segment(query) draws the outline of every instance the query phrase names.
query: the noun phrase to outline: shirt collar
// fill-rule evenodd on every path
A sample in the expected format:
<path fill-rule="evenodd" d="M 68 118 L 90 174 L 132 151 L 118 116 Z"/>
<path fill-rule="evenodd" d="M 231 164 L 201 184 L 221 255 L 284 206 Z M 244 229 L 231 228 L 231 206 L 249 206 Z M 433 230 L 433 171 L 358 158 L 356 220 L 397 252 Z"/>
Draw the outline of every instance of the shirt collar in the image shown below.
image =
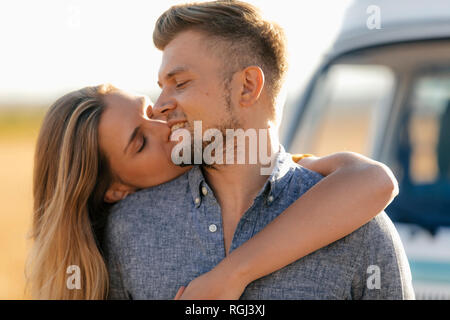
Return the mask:
<path fill-rule="evenodd" d="M 260 193 L 261 194 L 265 193 L 265 198 L 268 205 L 270 205 L 278 197 L 288 184 L 292 175 L 294 171 L 295 166 L 293 161 L 291 155 L 285 151 L 284 147 L 280 144 L 280 149 L 275 158 L 272 172 Z"/>
<path fill-rule="evenodd" d="M 280 145 L 279 152 L 276 154 L 273 167 L 272 172 L 268 179 L 261 190 L 258 194 L 257 198 L 263 196 L 267 204 L 270 205 L 280 194 L 287 185 L 295 167 L 291 155 L 286 152 L 283 146 Z M 197 208 L 200 205 L 202 197 L 201 196 L 201 188 L 206 186 L 206 182 L 200 166 L 196 165 L 190 170 L 188 174 L 189 185 L 193 201 Z"/>

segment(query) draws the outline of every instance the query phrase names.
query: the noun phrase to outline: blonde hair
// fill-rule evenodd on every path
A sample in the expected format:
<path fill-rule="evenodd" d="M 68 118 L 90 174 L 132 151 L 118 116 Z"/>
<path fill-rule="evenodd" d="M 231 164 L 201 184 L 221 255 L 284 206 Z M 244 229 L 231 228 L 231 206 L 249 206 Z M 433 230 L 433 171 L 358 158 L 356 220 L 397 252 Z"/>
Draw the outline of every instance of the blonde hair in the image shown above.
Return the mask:
<path fill-rule="evenodd" d="M 34 241 L 26 265 L 27 286 L 33 299 L 102 299 L 107 296 L 108 282 L 108 273 L 101 251 L 101 233 L 108 206 L 103 200 L 104 194 L 112 180 L 107 160 L 100 150 L 98 139 L 98 123 L 105 107 L 103 96 L 115 88 L 108 84 L 95 87 L 88 87 L 67 94 L 59 99 L 51 106 L 44 119 L 39 135 L 35 152 L 33 184 L 34 207 L 32 227 L 30 237 Z M 78 266 L 81 273 L 81 289 L 69 289 L 66 282 L 70 274 L 66 273 L 68 266 Z"/>
<path fill-rule="evenodd" d="M 232 74 L 251 65 L 259 65 L 265 74 L 269 95 L 275 100 L 281 88 L 284 76 L 287 70 L 286 43 L 285 35 L 281 27 L 275 23 L 264 20 L 256 7 L 242 1 L 215 1 L 174 5 L 161 15 L 156 23 L 153 35 L 153 42 L 158 49 L 162 50 L 180 33 L 187 30 L 193 30 L 201 32 L 209 37 L 207 45 L 215 48 L 214 52 L 220 55 L 223 61 L 223 66 L 225 70 L 225 80 L 228 81 Z"/>

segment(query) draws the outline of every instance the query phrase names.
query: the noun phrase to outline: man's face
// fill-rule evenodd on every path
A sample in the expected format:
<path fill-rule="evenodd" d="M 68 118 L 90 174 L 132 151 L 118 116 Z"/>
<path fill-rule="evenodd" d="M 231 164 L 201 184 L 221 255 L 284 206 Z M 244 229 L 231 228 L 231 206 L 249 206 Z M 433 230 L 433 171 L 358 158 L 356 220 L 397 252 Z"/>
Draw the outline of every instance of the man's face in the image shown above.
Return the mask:
<path fill-rule="evenodd" d="M 192 31 L 186 31 L 181 33 L 170 42 L 163 51 L 162 63 L 160 67 L 158 83 L 162 90 L 153 110 L 155 119 L 166 119 L 173 130 L 179 126 L 172 127 L 178 122 L 193 134 L 194 121 L 201 120 L 203 132 L 210 128 L 217 128 L 223 132 L 227 128 L 239 128 L 240 124 L 237 117 L 235 108 L 237 97 L 233 89 L 233 83 L 226 87 L 224 81 L 224 70 L 222 62 L 207 46 L 208 38 L 200 32 Z"/>

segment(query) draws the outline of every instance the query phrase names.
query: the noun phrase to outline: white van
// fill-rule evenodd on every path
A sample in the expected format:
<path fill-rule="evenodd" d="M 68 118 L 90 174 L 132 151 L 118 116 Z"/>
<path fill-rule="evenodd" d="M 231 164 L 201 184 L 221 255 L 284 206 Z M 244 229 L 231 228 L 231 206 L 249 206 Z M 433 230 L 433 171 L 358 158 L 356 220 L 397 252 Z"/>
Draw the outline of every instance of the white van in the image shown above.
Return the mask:
<path fill-rule="evenodd" d="M 281 135 L 284 144 L 289 151 L 322 155 L 337 151 L 348 150 L 362 153 L 387 164 L 394 172 L 400 184 L 400 194 L 386 210 L 396 226 L 402 239 L 410 264 L 417 299 L 450 299 L 450 1 L 382 0 L 356 1 L 348 9 L 339 35 L 299 99 L 286 107 L 289 114 L 283 121 Z"/>

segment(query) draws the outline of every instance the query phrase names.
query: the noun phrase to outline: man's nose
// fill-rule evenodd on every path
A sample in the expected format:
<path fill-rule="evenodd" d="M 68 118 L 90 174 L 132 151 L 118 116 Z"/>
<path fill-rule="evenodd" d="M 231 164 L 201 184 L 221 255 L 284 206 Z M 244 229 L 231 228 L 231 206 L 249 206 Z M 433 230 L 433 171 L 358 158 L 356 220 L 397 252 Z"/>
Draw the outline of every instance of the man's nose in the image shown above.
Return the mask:
<path fill-rule="evenodd" d="M 176 105 L 173 101 L 160 102 L 158 100 L 153 108 L 153 119 L 162 119 L 167 120 L 169 116 L 170 113 L 175 109 Z"/>

